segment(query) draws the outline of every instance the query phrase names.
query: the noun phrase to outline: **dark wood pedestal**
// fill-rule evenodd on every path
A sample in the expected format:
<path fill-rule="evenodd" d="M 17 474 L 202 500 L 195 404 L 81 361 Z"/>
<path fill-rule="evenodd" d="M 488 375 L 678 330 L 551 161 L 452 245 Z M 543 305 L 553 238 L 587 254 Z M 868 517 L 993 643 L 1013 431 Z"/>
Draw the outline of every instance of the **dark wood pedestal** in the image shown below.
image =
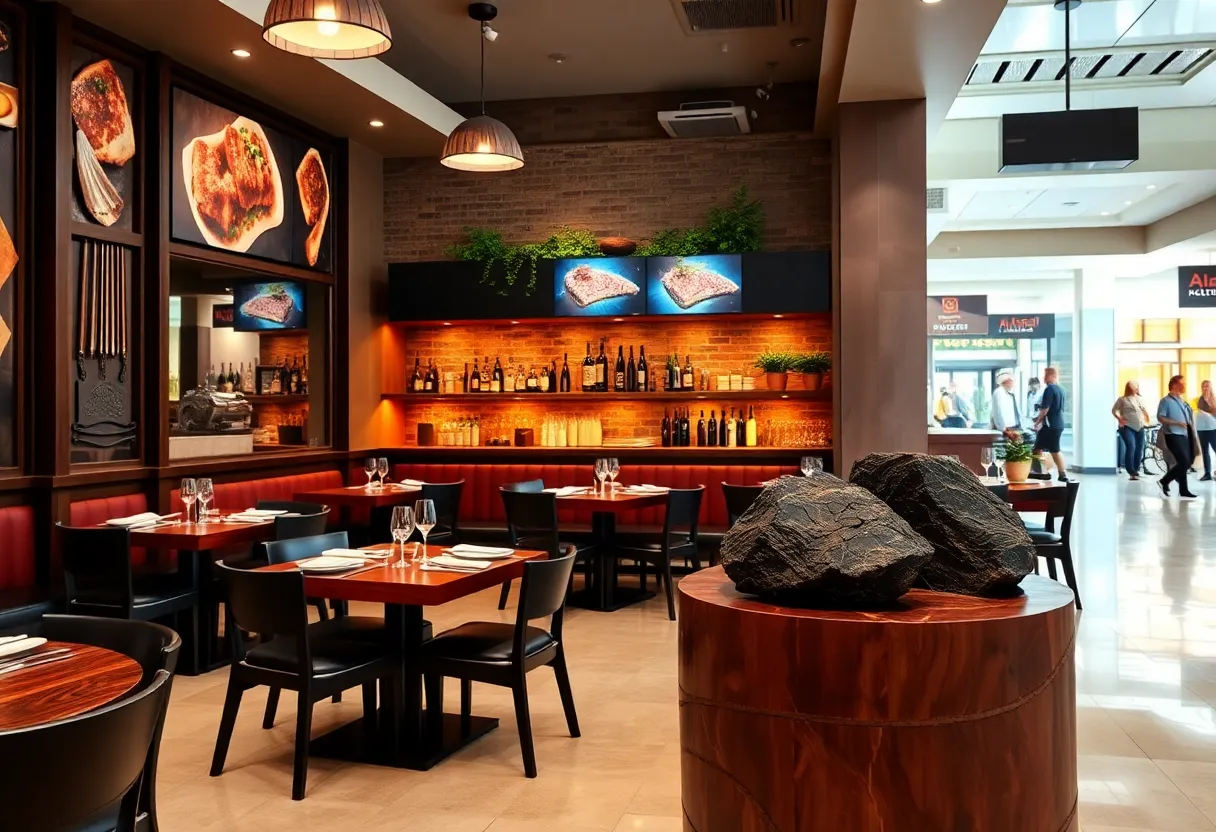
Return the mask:
<path fill-rule="evenodd" d="M 1024 596 L 997 601 L 914 589 L 895 609 L 879 612 L 803 610 L 767 604 L 738 593 L 719 566 L 687 577 L 679 583 L 679 666 L 684 828 L 687 832 L 918 832 L 973 830 L 988 832 L 1076 832 L 1077 806 L 1074 649 L 1075 617 L 1071 592 L 1061 584 L 1033 575 L 1023 581 Z"/>

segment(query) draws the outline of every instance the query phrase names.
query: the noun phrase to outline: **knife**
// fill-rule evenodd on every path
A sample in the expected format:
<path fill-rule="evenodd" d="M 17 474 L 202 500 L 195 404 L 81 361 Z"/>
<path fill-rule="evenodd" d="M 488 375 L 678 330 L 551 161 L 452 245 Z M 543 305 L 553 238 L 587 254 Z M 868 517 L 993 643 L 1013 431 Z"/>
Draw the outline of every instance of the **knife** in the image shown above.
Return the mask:
<path fill-rule="evenodd" d="M 25 654 L 27 655 L 0 660 L 0 669 L 47 656 L 55 655 L 70 652 L 70 648 L 64 647 L 47 651 Z"/>
<path fill-rule="evenodd" d="M 0 668 L 0 675 L 24 669 L 32 668 L 41 665 L 68 659 L 76 655 L 67 650 L 67 655 L 59 655 L 49 656 L 49 654 L 37 654 L 37 657 L 20 663 L 7 665 Z"/>

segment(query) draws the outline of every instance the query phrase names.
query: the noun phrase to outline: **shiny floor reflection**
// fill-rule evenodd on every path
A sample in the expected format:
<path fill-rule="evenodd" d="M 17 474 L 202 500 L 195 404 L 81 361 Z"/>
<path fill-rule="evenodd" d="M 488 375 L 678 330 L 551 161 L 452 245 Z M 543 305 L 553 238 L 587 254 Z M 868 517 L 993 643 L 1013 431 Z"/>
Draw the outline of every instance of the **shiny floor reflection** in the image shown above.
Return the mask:
<path fill-rule="evenodd" d="M 509 692 L 475 685 L 475 709 L 502 718 L 501 729 L 430 772 L 417 774 L 312 759 L 307 800 L 290 801 L 294 705 L 285 696 L 273 731 L 260 730 L 264 691 L 246 693 L 224 776 L 207 777 L 227 672 L 176 680 L 161 754 L 160 815 L 162 830 L 270 830 L 307 828 L 465 832 L 515 832 L 558 828 L 564 832 L 679 831 L 681 827 L 675 629 L 659 599 L 610 615 L 572 610 L 566 627 L 571 673 L 583 738 L 569 739 L 551 673 L 537 672 L 528 677 L 539 773 L 536 781 L 523 778 Z M 1216 832 L 1216 491 L 1203 482 L 1197 503 L 1163 502 L 1153 483 L 1092 476 L 1081 482 L 1075 548 L 1085 612 L 1080 616 L 1077 654 L 1080 815 L 1084 832 Z M 509 620 L 515 610 L 496 611 L 497 589 L 426 613 L 438 630 L 472 619 Z M 342 705 L 317 704 L 313 734 L 359 717 L 359 696 L 353 692 Z"/>

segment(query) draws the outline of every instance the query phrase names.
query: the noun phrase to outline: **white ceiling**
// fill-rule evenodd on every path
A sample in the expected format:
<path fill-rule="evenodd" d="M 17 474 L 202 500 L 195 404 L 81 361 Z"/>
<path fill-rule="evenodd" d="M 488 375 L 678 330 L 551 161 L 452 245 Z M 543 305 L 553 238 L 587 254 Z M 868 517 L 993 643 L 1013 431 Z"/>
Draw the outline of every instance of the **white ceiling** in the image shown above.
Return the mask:
<path fill-rule="evenodd" d="M 1080 7 L 1072 12 L 1072 47 L 1078 49 L 1202 41 L 1216 37 L 1216 4 L 1210 0 L 1085 0 Z M 1052 0 L 1030 0 L 1030 2 L 1009 2 L 980 54 L 1006 54 L 1063 50 L 1065 13 L 1053 9 Z"/>

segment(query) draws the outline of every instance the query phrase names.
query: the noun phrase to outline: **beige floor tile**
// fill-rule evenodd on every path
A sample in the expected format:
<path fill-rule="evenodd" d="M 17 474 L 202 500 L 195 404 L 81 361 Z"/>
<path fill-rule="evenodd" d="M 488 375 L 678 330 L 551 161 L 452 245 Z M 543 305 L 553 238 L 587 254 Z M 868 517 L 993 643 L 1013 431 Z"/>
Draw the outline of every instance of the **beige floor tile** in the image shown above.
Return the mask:
<path fill-rule="evenodd" d="M 672 817 L 662 817 L 650 815 L 626 814 L 612 832 L 683 832 L 682 816 Z"/>
<path fill-rule="evenodd" d="M 1080 816 L 1083 825 L 1157 829 L 1166 832 L 1212 832 L 1216 829 L 1170 779 L 1149 759 L 1090 756 L 1079 756 L 1078 761 Z"/>
<path fill-rule="evenodd" d="M 1155 763 L 1170 779 L 1179 790 L 1211 821 L 1216 825 L 1216 763 L 1169 760 L 1159 760 Z"/>

